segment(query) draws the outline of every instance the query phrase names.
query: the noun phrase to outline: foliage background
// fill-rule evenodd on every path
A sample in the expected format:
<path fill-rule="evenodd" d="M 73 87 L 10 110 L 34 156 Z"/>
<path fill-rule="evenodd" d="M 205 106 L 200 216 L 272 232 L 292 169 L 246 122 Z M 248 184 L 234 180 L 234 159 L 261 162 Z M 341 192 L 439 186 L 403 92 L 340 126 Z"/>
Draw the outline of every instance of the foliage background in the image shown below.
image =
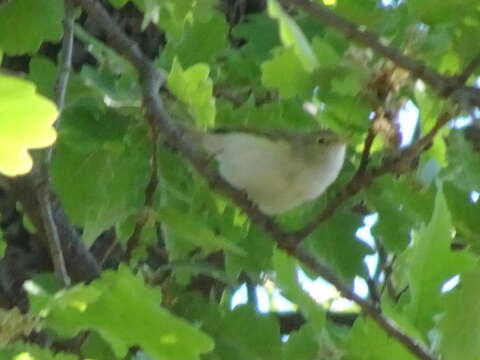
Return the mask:
<path fill-rule="evenodd" d="M 478 259 L 480 248 L 479 208 L 480 172 L 478 106 L 480 98 L 473 87 L 480 68 L 480 7 L 477 0 L 335 1 L 316 8 L 309 1 L 145 0 L 78 1 L 75 7 L 61 0 L 9 0 L 0 2 L 0 173 L 0 308 L 0 353 L 4 359 L 351 359 L 477 359 L 480 345 L 478 300 L 480 291 Z M 150 110 L 145 75 L 127 46 L 117 45 L 123 31 L 136 43 L 166 81 L 159 92 L 174 123 L 206 130 L 214 127 L 299 130 L 306 131 L 328 128 L 351 137 L 347 159 L 340 178 L 323 197 L 272 220 L 260 214 L 244 195 L 213 179 L 211 162 L 190 155 L 182 139 L 158 125 Z M 297 277 L 300 267 L 310 278 L 323 277 L 354 302 L 345 312 L 331 311 L 332 298 L 319 304 L 303 288 Z M 256 285 L 280 292 L 295 305 L 295 313 L 278 313 L 273 305 L 266 315 L 257 311 Z M 399 118 L 407 107 L 419 109 L 413 138 L 403 142 Z M 355 236 L 365 215 L 378 214 L 373 230 L 374 244 L 367 245 Z M 361 26 L 345 30 L 338 20 L 320 21 L 315 9 L 330 11 Z M 232 295 L 245 283 L 248 290 L 247 304 L 231 309 Z M 368 283 L 368 296 L 364 300 L 349 290 L 357 277 Z M 374 253 L 378 258 L 376 269 L 369 273 L 363 259 Z M 106 7 L 114 22 L 105 24 L 96 2 Z M 72 59 L 68 56 L 70 29 L 74 34 Z M 53 145 L 53 151 L 26 151 Z M 454 277 L 457 281 L 453 288 L 442 287 Z M 381 52 L 384 45 L 403 52 Z"/>

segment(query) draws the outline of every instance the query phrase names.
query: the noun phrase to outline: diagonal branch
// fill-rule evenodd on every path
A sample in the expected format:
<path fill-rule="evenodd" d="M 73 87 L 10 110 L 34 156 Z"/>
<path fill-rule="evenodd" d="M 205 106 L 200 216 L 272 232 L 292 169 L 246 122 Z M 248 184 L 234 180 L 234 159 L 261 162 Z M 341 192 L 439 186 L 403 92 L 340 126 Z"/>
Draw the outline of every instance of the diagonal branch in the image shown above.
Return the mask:
<path fill-rule="evenodd" d="M 155 67 L 141 52 L 137 44 L 128 38 L 101 5 L 97 0 L 76 0 L 106 33 L 112 47 L 132 62 L 139 74 L 140 84 L 142 89 L 143 103 L 146 118 L 157 126 L 167 144 L 175 149 L 188 160 L 205 178 L 209 185 L 216 188 L 229 197 L 250 217 L 251 221 L 271 235 L 277 246 L 296 258 L 335 286 L 346 297 L 356 302 L 361 308 L 368 315 L 391 336 L 395 338 L 420 359 L 433 360 L 434 358 L 422 344 L 404 332 L 394 323 L 383 315 L 380 309 L 368 301 L 358 296 L 328 267 L 307 251 L 297 245 L 294 237 L 287 234 L 269 217 L 263 214 L 259 210 L 247 197 L 244 193 L 234 188 L 215 171 L 210 168 L 208 160 L 195 153 L 189 143 L 185 141 L 183 134 L 175 125 L 165 108 L 159 93 L 159 89 L 164 80 L 160 73 Z"/>
<path fill-rule="evenodd" d="M 386 45 L 380 39 L 379 35 L 336 14 L 319 2 L 314 2 L 310 0 L 283 0 L 289 3 L 295 5 L 317 19 L 340 32 L 347 38 L 352 39 L 372 49 L 382 56 L 388 59 L 401 68 L 405 69 L 414 77 L 422 80 L 429 85 L 442 97 L 448 97 L 452 96 L 458 102 L 475 106 L 480 106 L 480 89 L 472 87 L 465 86 L 454 77 L 447 77 L 429 68 L 425 65 L 404 54 L 399 50 L 392 46 Z"/>

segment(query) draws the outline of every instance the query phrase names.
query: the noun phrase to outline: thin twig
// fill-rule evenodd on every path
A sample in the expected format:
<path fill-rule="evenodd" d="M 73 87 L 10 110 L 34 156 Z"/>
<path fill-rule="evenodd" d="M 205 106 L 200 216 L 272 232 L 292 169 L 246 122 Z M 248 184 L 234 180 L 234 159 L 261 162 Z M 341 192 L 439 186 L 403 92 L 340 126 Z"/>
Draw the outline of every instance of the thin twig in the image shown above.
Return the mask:
<path fill-rule="evenodd" d="M 401 68 L 405 69 L 414 77 L 422 80 L 433 88 L 441 97 L 449 97 L 453 95 L 456 101 L 461 102 L 461 105 L 468 104 L 476 106 L 480 106 L 480 89 L 468 86 L 464 86 L 453 77 L 444 76 L 423 64 L 402 53 L 401 51 L 392 46 L 384 44 L 379 35 L 338 15 L 319 2 L 307 0 L 282 0 L 288 3 L 293 4 L 319 20 L 323 23 L 342 33 L 347 39 L 352 39 L 372 49 L 382 56 L 388 59 Z"/>
<path fill-rule="evenodd" d="M 59 130 L 59 125 L 62 113 L 65 105 L 65 101 L 72 65 L 72 60 L 74 37 L 74 23 L 75 9 L 73 5 L 70 1 L 66 0 L 65 3 L 65 9 L 63 23 L 63 29 L 64 33 L 61 50 L 59 56 L 59 61 L 58 65 L 59 69 L 54 89 L 55 97 L 55 101 L 59 114 L 55 123 L 55 128 Z M 54 146 L 52 146 L 46 150 L 45 162 L 48 169 L 50 166 Z"/>
<path fill-rule="evenodd" d="M 64 257 L 69 260 L 66 264 L 70 275 L 73 281 L 78 282 L 90 282 L 99 276 L 101 271 L 99 264 L 81 241 L 79 234 L 69 221 L 62 207 L 56 201 L 53 205 L 52 214 L 56 225 L 63 251 Z M 23 210 L 28 216 L 39 233 L 40 239 L 48 250 L 49 247 L 42 215 L 40 211 L 41 206 L 36 195 L 38 184 L 38 174 L 32 172 L 26 175 L 13 178 L 6 178 L 10 188 L 18 202 L 21 204 Z M 2 176 L 0 174 L 0 181 Z"/>
<path fill-rule="evenodd" d="M 136 222 L 134 230 L 127 242 L 127 246 L 125 254 L 125 260 L 128 262 L 131 258 L 133 251 L 138 245 L 140 241 L 142 230 L 149 220 L 149 216 L 145 212 L 152 208 L 154 204 L 156 191 L 159 181 L 159 177 L 158 170 L 159 172 L 158 156 L 160 137 L 158 126 L 150 119 L 148 119 L 149 130 L 152 143 L 151 169 L 150 178 L 145 190 L 144 210 L 143 212 Z"/>
<path fill-rule="evenodd" d="M 140 241 L 142 230 L 149 220 L 149 216 L 147 212 L 154 206 L 154 198 L 158 184 L 158 158 L 157 154 L 158 148 L 158 140 L 156 135 L 152 135 L 152 142 L 153 147 L 152 151 L 151 172 L 149 181 L 145 189 L 145 195 L 144 208 L 137 221 L 133 232 L 127 242 L 127 246 L 125 254 L 125 259 L 127 262 L 130 260 L 134 250 L 138 245 Z"/>
<path fill-rule="evenodd" d="M 65 13 L 63 23 L 63 27 L 64 35 L 62 43 L 62 47 L 59 60 L 59 72 L 55 87 L 56 101 L 57 106 L 61 112 L 64 107 L 66 94 L 71 71 L 74 37 L 74 23 L 75 9 L 73 5 L 70 1 L 65 1 Z"/>
<path fill-rule="evenodd" d="M 48 185 L 43 184 L 38 187 L 37 194 L 38 202 L 40 206 L 40 211 L 49 248 L 50 256 L 53 264 L 55 275 L 61 286 L 66 287 L 70 286 L 70 278 L 67 271 L 58 232 L 54 218 L 51 204 L 50 191 Z"/>
<path fill-rule="evenodd" d="M 369 160 L 371 148 L 376 135 L 372 124 L 369 129 L 365 140 L 362 154 L 360 164 L 357 170 L 357 174 L 364 174 L 367 168 Z"/>
<path fill-rule="evenodd" d="M 422 344 L 404 332 L 389 319 L 384 316 L 379 308 L 356 294 L 327 266 L 321 262 L 309 252 L 297 246 L 295 239 L 286 233 L 269 217 L 260 212 L 258 208 L 247 198 L 246 194 L 234 188 L 215 171 L 210 168 L 208 160 L 196 153 L 188 142 L 186 142 L 181 131 L 177 128 L 167 112 L 159 95 L 159 90 L 164 80 L 156 68 L 142 53 L 137 44 L 127 37 L 106 11 L 100 3 L 94 0 L 76 0 L 88 13 L 97 24 L 105 31 L 112 46 L 121 54 L 131 61 L 136 68 L 139 75 L 146 118 L 153 122 L 161 131 L 165 141 L 170 146 L 176 149 L 203 175 L 210 186 L 214 186 L 235 202 L 249 216 L 250 220 L 272 236 L 278 247 L 282 249 L 309 267 L 319 275 L 334 285 L 345 297 L 354 301 L 360 306 L 364 313 L 371 317 L 386 333 L 395 338 L 420 359 L 427 360 L 435 359 Z"/>
<path fill-rule="evenodd" d="M 40 183 L 37 188 L 37 196 L 39 204 L 46 237 L 49 245 L 49 249 L 56 277 L 62 287 L 66 287 L 70 286 L 71 281 L 66 268 L 64 256 L 58 232 L 57 226 L 53 217 L 51 192 L 49 184 L 49 171 L 51 160 L 53 146 L 45 151 L 44 163 L 40 166 Z M 58 129 L 58 121 L 64 106 L 66 91 L 70 75 L 73 44 L 73 33 L 74 11 L 73 4 L 69 1 L 65 1 L 65 12 L 63 21 L 64 27 L 64 35 L 60 55 L 59 68 L 59 72 L 55 88 L 56 103 L 59 113 L 56 126 Z"/>

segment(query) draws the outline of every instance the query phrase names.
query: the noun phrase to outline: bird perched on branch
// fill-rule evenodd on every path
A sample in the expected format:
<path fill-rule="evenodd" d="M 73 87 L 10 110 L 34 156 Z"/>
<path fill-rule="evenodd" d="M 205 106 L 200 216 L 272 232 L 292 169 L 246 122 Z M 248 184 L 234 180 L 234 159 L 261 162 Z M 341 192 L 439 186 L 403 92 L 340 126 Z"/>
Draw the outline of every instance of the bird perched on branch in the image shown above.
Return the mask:
<path fill-rule="evenodd" d="M 330 131 L 321 131 L 310 133 L 280 133 L 270 134 L 242 130 L 238 131 L 216 131 L 208 132 L 192 131 L 188 134 L 192 139 L 194 144 L 218 161 L 220 175 L 236 188 L 245 191 L 253 202 L 257 204 L 260 210 L 267 215 L 279 214 L 320 196 L 336 179 L 343 165 L 346 148 L 346 139 Z"/>

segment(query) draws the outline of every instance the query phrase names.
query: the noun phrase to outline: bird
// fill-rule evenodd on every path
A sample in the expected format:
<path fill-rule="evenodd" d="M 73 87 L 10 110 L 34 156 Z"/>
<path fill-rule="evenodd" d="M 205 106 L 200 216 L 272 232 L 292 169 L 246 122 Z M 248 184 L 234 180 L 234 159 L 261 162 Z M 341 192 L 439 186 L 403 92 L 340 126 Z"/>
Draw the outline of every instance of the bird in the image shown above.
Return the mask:
<path fill-rule="evenodd" d="M 190 131 L 189 137 L 200 149 L 217 161 L 220 175 L 235 188 L 246 192 L 250 200 L 255 203 L 264 214 L 269 215 L 281 214 L 318 197 L 336 180 L 343 166 L 346 150 L 347 139 L 329 130 L 323 130 L 311 132 L 260 132 L 242 129 L 240 130 L 218 130 L 204 132 L 196 130 Z"/>

